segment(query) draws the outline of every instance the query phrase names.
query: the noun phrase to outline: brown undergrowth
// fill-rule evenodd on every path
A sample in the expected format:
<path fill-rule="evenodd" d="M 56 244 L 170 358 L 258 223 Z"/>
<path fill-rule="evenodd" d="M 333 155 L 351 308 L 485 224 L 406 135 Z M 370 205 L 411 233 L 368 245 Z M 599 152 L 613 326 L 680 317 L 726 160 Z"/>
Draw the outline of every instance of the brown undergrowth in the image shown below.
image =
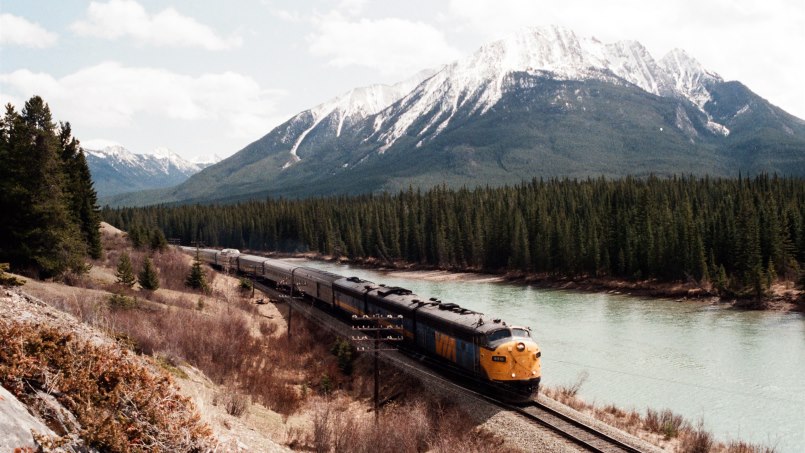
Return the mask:
<path fill-rule="evenodd" d="M 504 446 L 502 440 L 476 429 L 463 411 L 446 401 L 415 397 L 403 403 L 392 403 L 383 408 L 376 423 L 372 413 L 355 411 L 347 398 L 316 399 L 312 403 L 312 427 L 308 432 L 292 439 L 289 444 L 293 448 L 319 452 L 392 453 L 413 453 L 425 451 L 435 451 L 446 453 L 494 451 L 498 453 L 504 453 L 517 451 Z"/>
<path fill-rule="evenodd" d="M 0 383 L 35 410 L 61 438 L 57 439 L 38 438 L 43 446 L 57 448 L 63 444 L 81 445 L 102 451 L 177 451 L 206 450 L 212 446 L 211 430 L 201 421 L 191 401 L 178 394 L 169 375 L 145 367 L 130 353 L 110 345 L 99 345 L 76 337 L 72 332 L 36 324 L 0 322 Z M 55 398 L 57 405 L 44 405 L 49 398 Z"/>

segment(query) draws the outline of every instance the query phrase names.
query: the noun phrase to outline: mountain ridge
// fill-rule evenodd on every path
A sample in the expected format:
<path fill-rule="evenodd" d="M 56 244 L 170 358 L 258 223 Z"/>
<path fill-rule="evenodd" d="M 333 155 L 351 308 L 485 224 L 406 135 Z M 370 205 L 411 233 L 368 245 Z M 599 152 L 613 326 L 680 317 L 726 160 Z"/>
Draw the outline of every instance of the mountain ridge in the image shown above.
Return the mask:
<path fill-rule="evenodd" d="M 121 145 L 108 145 L 100 147 L 91 143 L 83 148 L 95 187 L 100 199 L 128 192 L 169 187 L 180 184 L 210 164 L 190 162 L 166 148 L 159 148 L 148 154 L 138 154 L 132 152 Z"/>
<path fill-rule="evenodd" d="M 481 47 L 475 53 L 423 76 L 408 93 L 370 97 L 375 103 L 350 104 L 359 88 L 296 115 L 231 157 L 208 168 L 173 189 L 162 192 L 161 202 L 247 199 L 253 196 L 304 196 L 394 190 L 411 184 L 429 186 L 444 183 L 452 186 L 514 183 L 533 177 L 650 174 L 690 173 L 723 176 L 761 172 L 804 175 L 805 122 L 770 104 L 739 82 L 726 82 L 715 72 L 707 69 L 681 49 L 674 49 L 657 61 L 638 41 L 623 41 L 607 44 L 560 27 L 529 28 Z M 132 198 L 115 201 L 125 204 Z"/>

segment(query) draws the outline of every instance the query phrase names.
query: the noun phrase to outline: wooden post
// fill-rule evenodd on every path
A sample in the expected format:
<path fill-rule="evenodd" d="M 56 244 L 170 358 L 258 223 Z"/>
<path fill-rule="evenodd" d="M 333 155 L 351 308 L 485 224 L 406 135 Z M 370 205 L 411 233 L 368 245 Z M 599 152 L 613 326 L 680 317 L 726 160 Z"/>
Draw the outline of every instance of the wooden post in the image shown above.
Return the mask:
<path fill-rule="evenodd" d="M 374 398 L 375 424 L 378 424 L 379 420 L 379 369 L 378 367 L 379 363 L 378 359 L 379 355 L 379 348 L 378 348 L 380 336 L 380 331 L 378 328 L 375 332 L 374 361 Z"/>
<path fill-rule="evenodd" d="M 294 291 L 294 287 L 293 274 L 290 281 L 290 295 L 288 301 L 288 332 L 287 334 L 290 341 L 291 335 L 291 330 L 292 308 L 292 303 Z"/>
<path fill-rule="evenodd" d="M 289 298 L 288 305 L 288 316 L 287 327 L 288 331 L 287 333 L 287 337 L 290 341 L 291 335 L 291 329 L 292 309 L 291 301 Z"/>
<path fill-rule="evenodd" d="M 358 346 L 357 350 L 363 352 L 374 352 L 373 359 L 373 390 L 375 418 L 375 423 L 379 423 L 379 412 L 380 408 L 379 391 L 379 351 L 394 350 L 394 348 L 386 346 L 380 343 L 403 341 L 402 315 L 397 316 L 376 314 L 370 315 L 352 315 L 353 321 L 356 325 L 351 326 L 353 330 L 361 331 L 364 335 L 351 337 L 352 340 L 359 343 L 367 342 L 369 346 Z M 381 332 L 389 333 L 394 332 L 398 333 L 398 336 L 385 335 L 381 338 Z M 370 335 L 372 331 L 375 335 Z"/>

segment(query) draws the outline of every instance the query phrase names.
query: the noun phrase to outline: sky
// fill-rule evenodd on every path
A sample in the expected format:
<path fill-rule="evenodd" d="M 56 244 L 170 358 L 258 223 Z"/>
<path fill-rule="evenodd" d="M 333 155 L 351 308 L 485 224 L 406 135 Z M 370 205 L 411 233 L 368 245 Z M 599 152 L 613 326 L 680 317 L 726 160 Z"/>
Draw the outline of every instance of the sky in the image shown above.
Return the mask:
<path fill-rule="evenodd" d="M 657 60 L 674 48 L 681 48 L 726 80 L 739 80 L 761 96 L 794 115 L 805 119 L 805 2 L 790 0 L 668 0 L 660 2 L 641 0 L 374 0 L 239 0 L 235 1 L 197 0 L 0 0 L 0 102 L 21 108 L 31 95 L 41 95 L 50 106 L 56 121 L 70 121 L 74 135 L 87 147 L 115 143 L 141 154 L 165 147 L 194 162 L 231 155 L 296 114 L 358 86 L 401 81 L 426 68 L 436 68 L 474 52 L 478 47 L 529 26 L 561 25 L 581 36 L 593 36 L 604 42 L 639 40 Z"/>

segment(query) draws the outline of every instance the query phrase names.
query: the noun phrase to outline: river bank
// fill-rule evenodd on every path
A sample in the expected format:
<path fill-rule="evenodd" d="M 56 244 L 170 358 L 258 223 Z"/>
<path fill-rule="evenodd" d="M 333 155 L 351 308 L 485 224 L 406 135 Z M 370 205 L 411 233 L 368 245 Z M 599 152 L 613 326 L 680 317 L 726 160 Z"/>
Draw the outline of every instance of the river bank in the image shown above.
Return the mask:
<path fill-rule="evenodd" d="M 805 312 L 805 291 L 796 288 L 793 281 L 778 281 L 772 284 L 767 296 L 760 300 L 719 295 L 711 285 L 700 285 L 694 281 L 684 282 L 665 282 L 654 279 L 638 280 L 628 280 L 611 277 L 599 277 L 581 276 L 573 277 L 557 276 L 545 273 L 526 273 L 520 272 L 484 273 L 472 268 L 442 269 L 432 266 L 400 261 L 385 261 L 374 258 L 354 259 L 312 253 L 248 252 L 275 258 L 288 258 L 305 259 L 349 265 L 383 272 L 393 276 L 404 276 L 431 281 L 468 281 L 482 283 L 505 282 L 515 284 L 530 285 L 537 288 L 570 290 L 592 293 L 603 293 L 659 299 L 684 300 L 697 300 L 744 310 L 768 310 L 784 312 Z"/>

